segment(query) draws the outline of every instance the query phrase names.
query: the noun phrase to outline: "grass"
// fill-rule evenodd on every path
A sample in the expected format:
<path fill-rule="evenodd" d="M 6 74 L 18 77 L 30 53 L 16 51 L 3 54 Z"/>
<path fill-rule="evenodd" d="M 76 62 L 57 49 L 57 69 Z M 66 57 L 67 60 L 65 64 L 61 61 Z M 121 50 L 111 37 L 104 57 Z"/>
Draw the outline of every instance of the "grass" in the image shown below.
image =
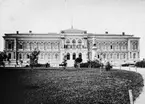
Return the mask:
<path fill-rule="evenodd" d="M 36 70 L 6 70 L 3 72 L 3 76 L 8 77 L 8 79 L 4 81 L 8 83 L 5 85 L 10 87 L 4 89 L 12 88 L 12 92 L 11 93 L 17 97 L 13 96 L 13 100 L 14 100 L 21 104 L 75 104 L 129 104 L 128 89 L 132 89 L 133 91 L 134 100 L 138 97 L 142 90 L 143 84 L 143 79 L 141 75 L 139 73 L 122 70 L 119 70 L 103 71 L 101 75 L 99 69 L 82 69 L 78 70 L 74 69 L 60 70 L 62 69 Z M 13 85 L 9 86 L 9 84 L 10 83 Z M 6 97 L 7 98 L 11 96 Z"/>

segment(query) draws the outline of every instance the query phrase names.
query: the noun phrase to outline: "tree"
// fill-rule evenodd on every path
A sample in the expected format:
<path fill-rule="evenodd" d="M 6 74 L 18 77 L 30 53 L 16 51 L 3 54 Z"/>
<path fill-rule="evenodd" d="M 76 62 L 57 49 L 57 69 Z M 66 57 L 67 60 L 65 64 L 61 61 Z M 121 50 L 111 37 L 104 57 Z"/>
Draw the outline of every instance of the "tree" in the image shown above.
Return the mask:
<path fill-rule="evenodd" d="M 112 69 L 112 64 L 111 66 L 110 62 L 107 62 L 106 66 L 105 67 L 106 71 L 110 71 L 111 67 Z"/>
<path fill-rule="evenodd" d="M 63 59 L 63 61 L 60 65 L 59 63 L 59 66 L 63 66 L 64 69 L 66 69 L 67 63 L 67 56 L 65 55 Z"/>
<path fill-rule="evenodd" d="M 82 62 L 82 58 L 80 57 L 79 57 L 75 59 L 75 62 L 74 67 L 76 67 L 80 68 L 80 63 Z"/>
<path fill-rule="evenodd" d="M 3 61 L 11 61 L 8 59 L 10 59 L 6 53 L 5 51 L 1 52 L 0 53 L 0 66 L 6 67 L 5 66 L 5 62 Z"/>
<path fill-rule="evenodd" d="M 38 56 L 40 53 L 40 51 L 36 49 L 30 54 L 30 67 L 32 68 L 36 65 L 38 64 Z"/>

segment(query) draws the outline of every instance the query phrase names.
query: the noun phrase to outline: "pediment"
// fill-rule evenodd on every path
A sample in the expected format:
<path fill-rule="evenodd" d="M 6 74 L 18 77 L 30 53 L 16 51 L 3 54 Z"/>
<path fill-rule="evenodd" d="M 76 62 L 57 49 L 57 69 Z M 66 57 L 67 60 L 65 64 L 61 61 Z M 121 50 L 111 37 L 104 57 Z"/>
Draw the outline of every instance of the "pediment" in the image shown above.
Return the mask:
<path fill-rule="evenodd" d="M 61 33 L 82 33 L 80 34 L 84 33 L 87 33 L 87 31 L 78 29 L 70 28 L 71 29 L 62 30 Z"/>

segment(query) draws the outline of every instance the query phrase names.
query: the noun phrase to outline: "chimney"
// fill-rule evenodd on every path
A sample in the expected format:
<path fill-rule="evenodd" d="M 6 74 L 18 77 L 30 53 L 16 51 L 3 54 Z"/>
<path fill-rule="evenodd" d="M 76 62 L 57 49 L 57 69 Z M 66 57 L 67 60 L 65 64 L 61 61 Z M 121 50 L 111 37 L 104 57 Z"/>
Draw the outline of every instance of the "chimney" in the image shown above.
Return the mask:
<path fill-rule="evenodd" d="M 84 31 L 84 34 L 87 34 L 87 31 Z"/>
<path fill-rule="evenodd" d="M 29 31 L 30 35 L 32 32 L 30 29 Z"/>
<path fill-rule="evenodd" d="M 122 32 L 122 35 L 125 35 L 125 32 Z"/>
<path fill-rule="evenodd" d="M 19 31 L 16 31 L 16 34 L 19 34 Z"/>
<path fill-rule="evenodd" d="M 61 33 L 64 33 L 64 31 L 61 31 Z"/>
<path fill-rule="evenodd" d="M 108 34 L 108 31 L 104 32 L 107 34 Z"/>

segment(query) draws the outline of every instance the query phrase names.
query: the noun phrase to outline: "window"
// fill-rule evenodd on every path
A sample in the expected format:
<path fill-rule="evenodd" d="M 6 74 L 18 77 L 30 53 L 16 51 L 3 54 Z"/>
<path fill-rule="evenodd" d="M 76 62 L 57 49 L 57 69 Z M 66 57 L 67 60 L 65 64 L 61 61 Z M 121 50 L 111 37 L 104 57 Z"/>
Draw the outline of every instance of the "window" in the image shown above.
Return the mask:
<path fill-rule="evenodd" d="M 64 48 L 68 49 L 70 45 L 70 40 L 68 38 L 66 41 L 66 46 L 65 44 Z"/>
<path fill-rule="evenodd" d="M 22 54 L 20 53 L 19 55 L 19 59 L 22 59 Z"/>
<path fill-rule="evenodd" d="M 34 44 L 32 43 L 30 43 L 30 49 L 33 50 L 34 48 Z"/>
<path fill-rule="evenodd" d="M 126 48 L 125 44 L 124 46 L 123 44 L 123 50 L 127 49 Z"/>
<path fill-rule="evenodd" d="M 79 58 L 82 58 L 82 54 L 80 52 L 79 54 Z"/>
<path fill-rule="evenodd" d="M 19 43 L 18 46 L 19 49 L 23 49 L 23 47 L 22 43 Z"/>
<path fill-rule="evenodd" d="M 72 40 L 73 48 L 75 48 L 76 43 L 75 39 Z"/>
<path fill-rule="evenodd" d="M 44 49 L 44 45 L 45 44 L 41 43 L 40 49 Z"/>
<path fill-rule="evenodd" d="M 110 49 L 113 49 L 113 46 L 111 44 Z"/>
<path fill-rule="evenodd" d="M 67 46 L 69 43 L 70 45 L 70 42 L 68 38 L 66 41 Z"/>
<path fill-rule="evenodd" d="M 9 53 L 8 56 L 9 59 L 11 59 L 11 53 Z"/>
<path fill-rule="evenodd" d="M 132 55 L 130 51 L 130 58 L 132 58 Z"/>
<path fill-rule="evenodd" d="M 78 41 L 78 48 L 81 48 L 82 42 L 80 38 Z"/>
<path fill-rule="evenodd" d="M 126 54 L 124 52 L 123 58 L 125 59 L 126 58 Z"/>
<path fill-rule="evenodd" d="M 12 49 L 12 44 L 10 43 L 8 43 L 8 49 Z"/>
<path fill-rule="evenodd" d="M 50 58 L 50 54 L 49 52 L 47 57 L 48 57 L 49 60 Z"/>
<path fill-rule="evenodd" d="M 100 58 L 99 54 L 98 57 L 99 58 Z"/>
<path fill-rule="evenodd" d="M 27 59 L 31 58 L 30 57 L 28 53 L 27 55 Z"/>
<path fill-rule="evenodd" d="M 77 59 L 76 58 L 76 54 L 74 52 L 73 54 L 73 60 Z"/>
<path fill-rule="evenodd" d="M 117 45 L 117 51 L 119 49 L 119 45 Z"/>
<path fill-rule="evenodd" d="M 70 55 L 71 54 L 67 53 L 67 60 L 70 60 Z"/>
<path fill-rule="evenodd" d="M 112 60 L 112 54 L 111 52 L 110 57 Z"/>
<path fill-rule="evenodd" d="M 41 53 L 41 59 L 43 59 L 43 53 Z"/>
<path fill-rule="evenodd" d="M 106 58 L 106 54 L 103 54 L 104 60 Z"/>
<path fill-rule="evenodd" d="M 134 60 L 136 57 L 136 53 L 134 53 L 133 56 Z"/>
<path fill-rule="evenodd" d="M 55 55 L 55 59 L 58 59 L 58 54 L 56 53 Z"/>
<path fill-rule="evenodd" d="M 117 55 L 117 59 L 119 59 L 119 52 Z"/>

